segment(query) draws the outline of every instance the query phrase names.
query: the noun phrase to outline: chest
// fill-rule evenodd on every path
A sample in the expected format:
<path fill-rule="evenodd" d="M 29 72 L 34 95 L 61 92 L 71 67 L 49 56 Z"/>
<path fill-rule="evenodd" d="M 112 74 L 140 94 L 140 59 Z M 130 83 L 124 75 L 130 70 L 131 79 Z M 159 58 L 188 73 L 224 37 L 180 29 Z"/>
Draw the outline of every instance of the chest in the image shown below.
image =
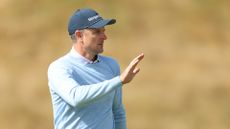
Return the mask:
<path fill-rule="evenodd" d="M 101 82 L 107 80 L 111 79 L 116 76 L 115 72 L 110 66 L 103 64 L 105 65 L 91 65 L 83 67 L 73 67 L 73 70 L 72 75 L 75 80 L 76 81 L 81 85 L 93 84 Z"/>

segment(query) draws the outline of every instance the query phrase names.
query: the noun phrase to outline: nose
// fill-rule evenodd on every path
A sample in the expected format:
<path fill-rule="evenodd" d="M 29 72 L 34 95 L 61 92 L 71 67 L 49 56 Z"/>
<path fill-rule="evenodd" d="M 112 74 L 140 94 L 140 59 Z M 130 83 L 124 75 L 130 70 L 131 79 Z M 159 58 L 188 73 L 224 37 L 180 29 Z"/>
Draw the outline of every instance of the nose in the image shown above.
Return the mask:
<path fill-rule="evenodd" d="M 106 34 L 104 33 L 103 32 L 101 36 L 103 40 L 106 40 L 107 38 Z"/>

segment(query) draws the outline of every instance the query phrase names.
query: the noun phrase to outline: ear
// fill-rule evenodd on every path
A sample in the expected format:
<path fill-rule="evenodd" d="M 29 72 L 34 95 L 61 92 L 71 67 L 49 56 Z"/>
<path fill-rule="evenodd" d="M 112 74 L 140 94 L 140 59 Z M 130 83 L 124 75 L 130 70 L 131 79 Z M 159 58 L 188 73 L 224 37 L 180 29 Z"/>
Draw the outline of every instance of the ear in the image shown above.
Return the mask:
<path fill-rule="evenodd" d="M 75 34 L 78 39 L 82 37 L 82 33 L 79 31 L 75 31 Z"/>

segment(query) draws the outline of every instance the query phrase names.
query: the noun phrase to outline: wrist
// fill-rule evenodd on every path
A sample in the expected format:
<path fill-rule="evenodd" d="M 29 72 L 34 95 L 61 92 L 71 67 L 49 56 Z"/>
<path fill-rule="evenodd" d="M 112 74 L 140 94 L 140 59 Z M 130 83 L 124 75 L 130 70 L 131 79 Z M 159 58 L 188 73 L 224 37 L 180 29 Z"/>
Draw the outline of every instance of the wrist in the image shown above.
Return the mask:
<path fill-rule="evenodd" d="M 122 84 L 125 84 L 124 80 L 121 74 L 119 77 Z"/>

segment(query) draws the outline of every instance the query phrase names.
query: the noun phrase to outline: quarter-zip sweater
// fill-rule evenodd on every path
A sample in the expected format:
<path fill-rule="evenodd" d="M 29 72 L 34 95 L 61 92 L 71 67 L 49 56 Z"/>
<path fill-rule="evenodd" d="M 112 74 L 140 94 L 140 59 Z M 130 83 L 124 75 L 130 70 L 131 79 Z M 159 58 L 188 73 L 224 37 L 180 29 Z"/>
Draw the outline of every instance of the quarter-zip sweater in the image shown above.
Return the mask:
<path fill-rule="evenodd" d="M 112 58 L 100 55 L 97 55 L 97 60 L 93 62 L 88 60 L 79 54 L 72 48 L 72 50 L 64 56 L 51 63 L 48 69 L 48 79 L 49 87 L 51 95 L 53 107 L 54 121 L 54 125 L 55 129 L 126 129 L 126 117 L 124 108 L 122 102 L 122 84 L 119 76 L 120 74 L 120 69 L 118 63 Z"/>

